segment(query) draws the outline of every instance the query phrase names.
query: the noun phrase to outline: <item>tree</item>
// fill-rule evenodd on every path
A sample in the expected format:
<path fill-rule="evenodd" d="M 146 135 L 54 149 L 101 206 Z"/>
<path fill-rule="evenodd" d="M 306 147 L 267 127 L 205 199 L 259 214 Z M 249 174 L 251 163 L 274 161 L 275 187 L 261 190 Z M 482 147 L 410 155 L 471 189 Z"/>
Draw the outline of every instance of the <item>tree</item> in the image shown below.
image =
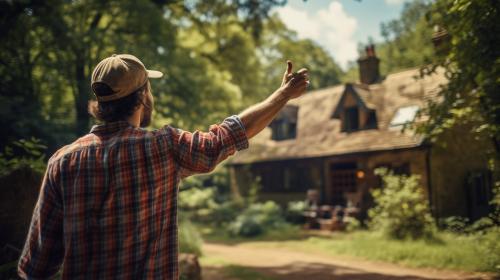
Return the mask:
<path fill-rule="evenodd" d="M 308 68 L 310 79 L 310 89 L 317 89 L 340 84 L 340 78 L 343 74 L 341 69 L 331 56 L 321 46 L 309 39 L 298 39 L 296 32 L 289 30 L 281 20 L 276 15 L 269 18 L 266 23 L 264 31 L 262 35 L 264 43 L 259 47 L 259 55 L 265 68 L 266 77 L 268 88 L 279 83 L 283 73 L 282 72 L 285 59 L 293 59 L 294 63 L 300 67 Z"/>
<path fill-rule="evenodd" d="M 428 23 L 425 16 L 429 12 L 430 8 L 428 1 L 420 0 L 405 3 L 403 10 L 399 19 L 397 19 L 381 24 L 381 35 L 385 38 L 385 42 L 379 45 L 377 49 L 378 54 L 381 59 L 381 73 L 389 73 L 401 70 L 407 68 L 418 67 L 430 64 L 434 55 L 434 49 L 430 39 L 432 35 L 432 28 Z"/>
<path fill-rule="evenodd" d="M 424 70 L 425 74 L 434 72 L 441 67 L 444 71 L 449 82 L 440 89 L 440 102 L 431 103 L 427 112 L 430 116 L 430 120 L 422 127 L 422 131 L 428 135 L 437 135 L 444 129 L 448 129 L 461 125 L 471 125 L 473 134 L 485 135 L 490 139 L 494 149 L 493 154 L 491 165 L 497 172 L 499 171 L 498 162 L 500 158 L 500 50 L 500 23 L 498 19 L 500 15 L 500 2 L 485 0 L 473 1 L 459 0 L 455 1 L 439 0 L 433 5 L 429 18 L 430 24 L 446 29 L 445 36 L 441 36 L 443 41 L 432 65 Z"/>

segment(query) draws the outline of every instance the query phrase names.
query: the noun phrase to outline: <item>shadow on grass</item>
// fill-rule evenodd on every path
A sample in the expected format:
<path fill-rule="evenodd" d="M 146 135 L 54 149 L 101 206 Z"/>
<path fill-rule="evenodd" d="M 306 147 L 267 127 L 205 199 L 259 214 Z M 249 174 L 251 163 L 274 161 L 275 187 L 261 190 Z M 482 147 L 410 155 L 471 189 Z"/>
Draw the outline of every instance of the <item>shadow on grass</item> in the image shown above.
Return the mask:
<path fill-rule="evenodd" d="M 319 263 L 295 262 L 289 265 L 269 267 L 247 267 L 236 265 L 228 265 L 219 268 L 225 276 L 235 279 L 248 280 L 246 279 L 267 280 L 279 280 L 283 279 L 292 280 L 302 280 L 306 279 L 325 280 L 335 279 L 336 280 L 349 280 L 353 279 L 362 280 L 414 280 L 435 279 L 431 278 L 408 275 L 391 275 L 380 273 L 369 272 L 362 270 L 342 266 Z M 477 278 L 460 278 L 471 280 Z M 216 280 L 209 277 L 205 280 Z"/>

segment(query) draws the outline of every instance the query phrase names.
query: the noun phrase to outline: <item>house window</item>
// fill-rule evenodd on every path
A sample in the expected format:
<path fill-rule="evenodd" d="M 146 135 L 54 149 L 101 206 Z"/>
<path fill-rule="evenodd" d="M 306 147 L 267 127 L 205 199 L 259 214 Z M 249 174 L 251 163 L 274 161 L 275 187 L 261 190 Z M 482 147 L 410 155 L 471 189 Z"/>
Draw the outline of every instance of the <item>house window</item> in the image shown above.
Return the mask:
<path fill-rule="evenodd" d="M 296 123 L 293 123 L 283 119 L 279 120 L 274 121 L 271 125 L 272 131 L 272 137 L 271 135 L 272 140 L 276 140 L 277 141 L 281 140 L 292 139 L 296 137 Z"/>
<path fill-rule="evenodd" d="M 370 111 L 368 115 L 368 118 L 365 127 L 365 129 L 376 129 L 377 127 L 377 121 L 376 112 L 374 111 Z"/>
<path fill-rule="evenodd" d="M 354 131 L 359 129 L 359 112 L 358 107 L 349 107 L 345 109 L 344 118 L 344 131 Z"/>
<path fill-rule="evenodd" d="M 269 126 L 271 127 L 272 131 L 271 139 L 277 141 L 289 139 L 295 139 L 297 132 L 297 123 L 298 107 L 291 105 L 287 105 L 278 113 L 277 117 L 273 120 Z"/>
<path fill-rule="evenodd" d="M 401 126 L 413 122 L 418 112 L 419 108 L 419 106 L 413 105 L 414 106 L 410 106 L 399 108 L 396 112 L 390 123 L 390 126 L 394 127 L 395 126 Z"/>
<path fill-rule="evenodd" d="M 489 202 L 492 197 L 492 192 L 491 173 L 487 170 L 478 171 L 469 173 L 467 177 L 466 185 L 467 191 L 467 198 L 469 217 L 473 221 L 485 216 L 486 216 L 490 213 L 491 209 Z"/>

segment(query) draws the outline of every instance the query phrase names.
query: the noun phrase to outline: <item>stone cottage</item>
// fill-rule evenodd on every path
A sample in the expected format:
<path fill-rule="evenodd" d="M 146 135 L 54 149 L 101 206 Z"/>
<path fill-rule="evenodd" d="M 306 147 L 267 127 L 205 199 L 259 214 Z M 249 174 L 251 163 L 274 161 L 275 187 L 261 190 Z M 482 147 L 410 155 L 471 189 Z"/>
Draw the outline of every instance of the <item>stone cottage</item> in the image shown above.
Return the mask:
<path fill-rule="evenodd" d="M 442 72 L 421 78 L 418 69 L 410 69 L 381 77 L 379 73 L 379 61 L 372 46 L 368 46 L 364 57 L 359 59 L 359 82 L 349 83 L 312 91 L 289 103 L 264 132 L 251 140 L 249 149 L 238 153 L 229 163 L 233 191 L 243 193 L 256 178 L 260 178 L 260 197 L 264 200 L 273 200 L 283 205 L 292 200 L 304 200 L 307 189 L 315 189 L 319 192 L 322 204 L 359 207 L 364 214 L 373 204 L 369 190 L 379 187 L 381 183 L 373 170 L 379 167 L 387 167 L 399 174 L 418 174 L 434 215 L 439 218 L 454 215 L 467 216 L 474 219 L 488 213 L 488 204 L 491 194 L 491 177 L 487 170 L 486 150 L 487 144 L 480 145 L 466 133 L 467 129 L 452 131 L 443 134 L 445 145 L 433 145 L 423 137 L 408 128 L 408 124 L 424 120 L 418 113 L 430 100 L 436 100 L 440 85 L 447 82 Z"/>

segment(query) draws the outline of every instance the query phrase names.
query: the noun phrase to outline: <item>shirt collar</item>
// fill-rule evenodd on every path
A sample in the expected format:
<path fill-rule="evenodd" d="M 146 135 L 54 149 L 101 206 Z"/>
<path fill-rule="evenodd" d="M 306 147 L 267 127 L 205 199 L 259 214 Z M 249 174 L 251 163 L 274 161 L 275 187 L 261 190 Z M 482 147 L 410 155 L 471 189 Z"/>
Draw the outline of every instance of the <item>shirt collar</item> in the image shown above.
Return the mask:
<path fill-rule="evenodd" d="M 110 134 L 115 133 L 121 130 L 125 129 L 129 127 L 134 127 L 126 121 L 116 121 L 114 122 L 108 122 L 103 124 L 97 125 L 92 126 L 90 133 L 99 134 Z"/>

